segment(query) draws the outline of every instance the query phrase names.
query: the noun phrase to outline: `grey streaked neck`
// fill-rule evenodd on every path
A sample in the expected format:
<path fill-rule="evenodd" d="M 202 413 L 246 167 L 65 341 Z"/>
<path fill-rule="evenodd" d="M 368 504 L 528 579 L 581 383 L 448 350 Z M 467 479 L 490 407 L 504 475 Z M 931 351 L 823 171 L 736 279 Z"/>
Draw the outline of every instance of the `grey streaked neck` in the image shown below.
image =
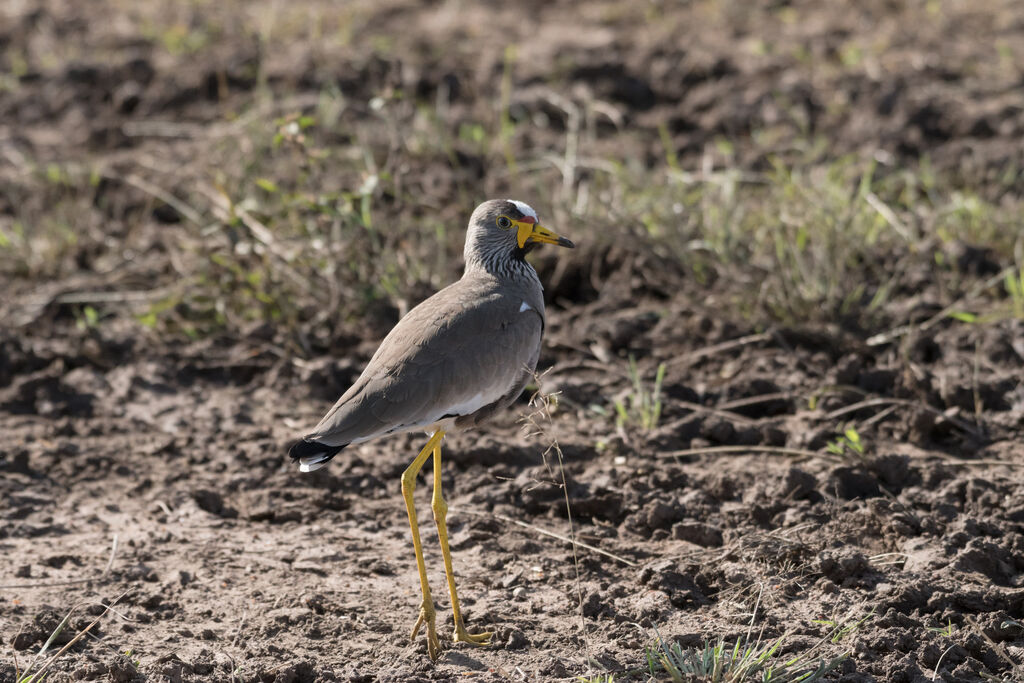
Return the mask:
<path fill-rule="evenodd" d="M 514 250 L 510 253 L 500 248 L 487 249 L 478 244 L 467 242 L 464 252 L 465 264 L 465 275 L 470 275 L 474 273 L 485 272 L 500 280 L 510 280 L 520 284 L 534 283 L 539 289 L 543 289 L 538 276 L 532 265 L 524 259 L 525 250 Z"/>

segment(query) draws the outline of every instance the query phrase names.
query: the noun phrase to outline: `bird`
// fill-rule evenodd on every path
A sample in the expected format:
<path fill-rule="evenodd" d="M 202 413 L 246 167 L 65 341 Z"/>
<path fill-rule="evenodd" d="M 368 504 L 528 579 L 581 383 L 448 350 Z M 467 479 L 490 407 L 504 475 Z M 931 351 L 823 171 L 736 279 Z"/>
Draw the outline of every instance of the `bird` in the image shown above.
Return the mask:
<path fill-rule="evenodd" d="M 542 283 L 526 255 L 541 244 L 573 248 L 573 242 L 540 224 L 536 211 L 524 202 L 509 199 L 484 201 L 471 214 L 464 246 L 464 271 L 461 278 L 415 306 L 390 331 L 353 385 L 337 401 L 316 427 L 291 446 L 288 453 L 304 473 L 326 466 L 345 447 L 387 435 L 419 429 L 431 436 L 401 476 L 401 488 L 410 524 L 422 596 L 419 613 L 409 637 L 412 643 L 425 625 L 428 655 L 435 662 L 440 653 L 435 608 L 428 583 L 413 494 L 417 476 L 431 455 L 433 459 L 433 489 L 431 505 L 443 558 L 454 623 L 453 641 L 487 647 L 494 633 L 469 633 L 465 627 L 458 600 L 449 545 L 441 477 L 441 445 L 446 432 L 474 427 L 510 405 L 529 383 L 537 366 L 546 319 Z"/>

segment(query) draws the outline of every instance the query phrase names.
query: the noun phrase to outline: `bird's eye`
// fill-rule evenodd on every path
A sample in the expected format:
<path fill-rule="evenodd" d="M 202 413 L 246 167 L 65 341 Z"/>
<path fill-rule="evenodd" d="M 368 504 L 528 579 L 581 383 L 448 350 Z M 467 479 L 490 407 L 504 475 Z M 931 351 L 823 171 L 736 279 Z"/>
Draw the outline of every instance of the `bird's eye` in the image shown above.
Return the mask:
<path fill-rule="evenodd" d="M 499 228 L 504 229 L 508 229 L 512 227 L 512 222 L 510 218 L 504 215 L 500 215 L 496 220 L 496 223 Z"/>

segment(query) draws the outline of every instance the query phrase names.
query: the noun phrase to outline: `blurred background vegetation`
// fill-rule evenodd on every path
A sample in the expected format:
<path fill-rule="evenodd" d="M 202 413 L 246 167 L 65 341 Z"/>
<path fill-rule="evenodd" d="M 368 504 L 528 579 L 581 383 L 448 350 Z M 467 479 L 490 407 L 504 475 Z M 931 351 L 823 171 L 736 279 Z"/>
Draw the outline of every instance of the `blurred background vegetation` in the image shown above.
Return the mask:
<path fill-rule="evenodd" d="M 967 325 L 1024 316 L 1021 168 L 1024 161 L 1024 23 L 1011 0 L 830 3 L 729 1 L 548 3 L 496 6 L 481 3 L 212 1 L 153 3 L 106 0 L 83 9 L 70 2 L 7 2 L 0 13 L 0 273 L 5 282 L 0 314 L 7 323 L 84 330 L 101 327 L 162 342 L 255 335 L 303 356 L 323 353 L 360 336 L 380 337 L 405 308 L 459 275 L 464 224 L 476 202 L 506 195 L 532 203 L 545 222 L 583 246 L 559 264 L 543 253 L 537 258 L 555 306 L 601 298 L 612 273 L 630 271 L 628 296 L 702 297 L 724 314 L 766 324 L 834 323 L 864 338 L 936 314 Z"/>

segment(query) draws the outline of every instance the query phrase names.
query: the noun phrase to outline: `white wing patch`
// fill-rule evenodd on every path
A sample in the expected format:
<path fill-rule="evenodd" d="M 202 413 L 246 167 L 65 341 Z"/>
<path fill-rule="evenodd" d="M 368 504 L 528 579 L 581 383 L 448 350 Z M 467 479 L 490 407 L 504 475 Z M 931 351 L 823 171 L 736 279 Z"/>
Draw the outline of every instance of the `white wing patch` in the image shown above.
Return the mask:
<path fill-rule="evenodd" d="M 527 302 L 523 301 L 519 310 L 520 313 L 525 312 L 530 310 L 534 310 L 532 308 Z"/>
<path fill-rule="evenodd" d="M 498 387 L 494 387 L 488 392 L 481 392 L 456 404 L 446 406 L 434 416 L 418 422 L 395 426 L 370 435 L 351 440 L 351 444 L 358 444 L 382 436 L 410 431 L 424 430 L 439 425 L 445 421 L 444 415 L 457 416 L 470 415 L 500 399 L 509 389 L 503 391 Z M 327 463 L 311 463 L 308 470 L 303 463 L 300 467 L 301 472 L 312 471 Z"/>
<path fill-rule="evenodd" d="M 535 219 L 534 220 L 539 222 L 539 219 L 534 209 L 525 203 L 510 198 L 508 201 L 515 205 L 518 210 L 525 216 L 529 216 Z"/>
<path fill-rule="evenodd" d="M 449 406 L 445 408 L 444 414 L 455 415 L 469 415 L 501 398 L 505 391 L 497 391 L 492 389 L 488 394 L 480 393 L 458 404 Z"/>

